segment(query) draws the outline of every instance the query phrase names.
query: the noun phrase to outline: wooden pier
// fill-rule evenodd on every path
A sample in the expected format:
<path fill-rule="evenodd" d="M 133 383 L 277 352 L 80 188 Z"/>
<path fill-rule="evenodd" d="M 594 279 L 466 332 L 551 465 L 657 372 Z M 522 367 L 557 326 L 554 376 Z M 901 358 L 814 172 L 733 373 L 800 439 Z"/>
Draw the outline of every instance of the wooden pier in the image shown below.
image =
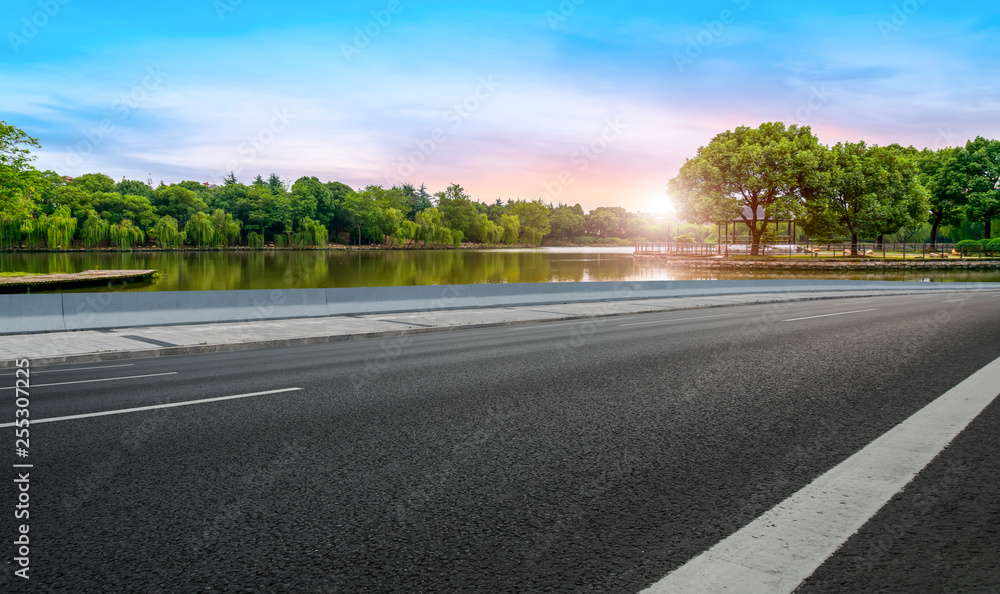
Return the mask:
<path fill-rule="evenodd" d="M 106 286 L 151 280 L 156 270 L 93 270 L 76 273 L 30 274 L 22 276 L 0 277 L 0 293 L 17 293 L 30 292 L 36 290 L 53 290 L 67 288 L 76 288 L 100 286 Z"/>

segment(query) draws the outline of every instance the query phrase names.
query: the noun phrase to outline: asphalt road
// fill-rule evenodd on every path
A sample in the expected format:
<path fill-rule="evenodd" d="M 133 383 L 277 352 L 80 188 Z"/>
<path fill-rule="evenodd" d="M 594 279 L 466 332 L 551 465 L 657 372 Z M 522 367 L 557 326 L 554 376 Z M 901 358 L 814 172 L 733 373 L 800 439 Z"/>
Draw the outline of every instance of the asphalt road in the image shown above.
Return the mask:
<path fill-rule="evenodd" d="M 335 343 L 296 348 L 33 368 L 30 411 L 34 420 L 292 388 L 300 390 L 185 406 L 32 425 L 29 458 L 15 458 L 13 428 L 1 429 L 7 465 L 31 462 L 31 580 L 14 577 L 14 545 L 8 543 L 0 585 L 9 591 L 277 592 L 564 591 L 637 592 L 720 541 L 875 439 L 1000 355 L 1000 296 L 992 295 L 885 297 L 685 311 Z M 1000 504 L 995 483 L 1000 415 L 995 404 L 800 588 L 804 591 L 996 591 L 1000 586 L 996 528 Z M 16 484 L 5 480 L 0 538 L 13 542 Z M 4 423 L 14 420 L 14 392 L 0 389 Z M 14 385 L 13 370 L 3 370 L 0 387 Z"/>

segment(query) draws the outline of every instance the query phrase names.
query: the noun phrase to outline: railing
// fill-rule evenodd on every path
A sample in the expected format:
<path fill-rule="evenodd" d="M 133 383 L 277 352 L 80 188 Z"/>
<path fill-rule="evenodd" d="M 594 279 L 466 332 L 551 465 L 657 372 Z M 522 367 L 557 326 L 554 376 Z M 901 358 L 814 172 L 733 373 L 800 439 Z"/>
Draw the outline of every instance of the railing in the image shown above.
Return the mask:
<path fill-rule="evenodd" d="M 923 259 L 983 259 L 1000 258 L 1000 253 L 981 250 L 975 252 L 956 250 L 953 243 L 886 243 L 860 242 L 854 245 L 850 242 L 821 242 L 806 241 L 790 244 L 771 244 L 759 246 L 759 254 L 774 257 L 800 258 L 858 258 L 892 260 Z M 749 242 L 729 243 L 640 242 L 636 244 L 634 254 L 641 255 L 687 256 L 717 256 L 748 255 L 752 253 L 752 246 Z"/>

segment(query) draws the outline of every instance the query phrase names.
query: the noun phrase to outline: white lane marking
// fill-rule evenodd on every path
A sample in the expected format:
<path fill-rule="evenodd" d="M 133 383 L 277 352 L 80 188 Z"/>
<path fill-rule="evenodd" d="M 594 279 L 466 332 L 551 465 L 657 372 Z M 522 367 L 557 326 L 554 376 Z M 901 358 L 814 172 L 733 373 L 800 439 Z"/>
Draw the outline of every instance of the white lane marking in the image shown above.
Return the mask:
<path fill-rule="evenodd" d="M 642 594 L 664 594 L 670 592 L 738 592 L 791 593 L 903 488 L 997 397 L 1000 390 L 1000 358 L 980 370 L 837 466 L 743 528 L 645 590 Z"/>
<path fill-rule="evenodd" d="M 702 316 L 670 319 L 644 322 L 621 324 L 620 327 L 644 325 L 666 323 L 680 321 L 703 319 L 714 318 L 729 317 L 737 314 L 720 314 L 722 315 Z"/>
<path fill-rule="evenodd" d="M 942 302 L 944 303 L 948 303 L 957 302 L 967 301 L 969 299 L 967 298 L 961 298 L 959 299 L 946 300 Z"/>
<path fill-rule="evenodd" d="M 89 383 L 122 380 L 143 378 L 164 376 L 177 374 L 179 372 L 169 372 L 163 373 L 142 375 L 95 379 L 53 383 L 47 384 L 31 384 L 28 389 L 32 389 L 42 387 Z M 0 390 L 10 390 L 15 389 L 15 385 L 8 387 L 0 387 Z"/>
<path fill-rule="evenodd" d="M 782 320 L 785 322 L 790 322 L 814 319 L 828 317 L 852 314 L 869 312 L 873 311 L 877 311 L 877 309 L 867 309 L 863 310 L 860 310 L 819 315 L 798 318 Z"/>
<path fill-rule="evenodd" d="M 29 422 L 33 424 L 56 422 L 104 416 L 139 412 L 159 409 L 193 405 L 259 396 L 303 390 L 303 388 L 295 387 L 289 388 L 229 396 L 211 398 L 192 401 L 188 401 L 132 408 L 52 418 L 33 419 Z M 0 424 L 0 428 L 13 427 L 14 423 Z"/>
<path fill-rule="evenodd" d="M 129 366 L 133 366 L 136 364 L 123 364 L 121 365 L 115 365 L 91 367 L 64 369 L 56 369 L 52 370 L 31 368 L 30 369 L 31 374 L 49 373 L 53 373 L 73 371 L 91 370 L 100 369 L 117 368 Z M 15 373 L 6 373 L 0 374 L 0 376 L 12 376 L 16 375 L 16 371 Z"/>

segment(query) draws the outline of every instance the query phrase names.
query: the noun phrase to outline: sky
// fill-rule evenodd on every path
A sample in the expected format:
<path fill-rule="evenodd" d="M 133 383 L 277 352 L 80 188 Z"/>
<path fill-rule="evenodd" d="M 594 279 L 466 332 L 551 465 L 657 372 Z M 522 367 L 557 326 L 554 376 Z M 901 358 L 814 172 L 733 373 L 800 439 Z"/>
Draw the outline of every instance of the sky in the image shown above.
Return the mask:
<path fill-rule="evenodd" d="M 671 210 L 665 187 L 683 163 L 721 131 L 773 121 L 810 126 L 824 144 L 859 140 L 937 148 L 959 145 L 976 136 L 1000 138 L 1000 3 L 927 0 L 818 3 L 719 0 L 697 3 L 585 0 L 447 2 L 431 0 L 314 1 L 178 0 L 168 3 L 62 0 L 7 1 L 0 22 L 0 119 L 39 139 L 36 167 L 73 176 L 91 172 L 168 184 L 184 180 L 218 183 L 232 170 L 243 183 L 274 172 L 288 182 L 307 175 L 356 187 L 410 183 L 436 191 L 458 182 L 477 201 L 525 199 L 657 213 Z"/>

